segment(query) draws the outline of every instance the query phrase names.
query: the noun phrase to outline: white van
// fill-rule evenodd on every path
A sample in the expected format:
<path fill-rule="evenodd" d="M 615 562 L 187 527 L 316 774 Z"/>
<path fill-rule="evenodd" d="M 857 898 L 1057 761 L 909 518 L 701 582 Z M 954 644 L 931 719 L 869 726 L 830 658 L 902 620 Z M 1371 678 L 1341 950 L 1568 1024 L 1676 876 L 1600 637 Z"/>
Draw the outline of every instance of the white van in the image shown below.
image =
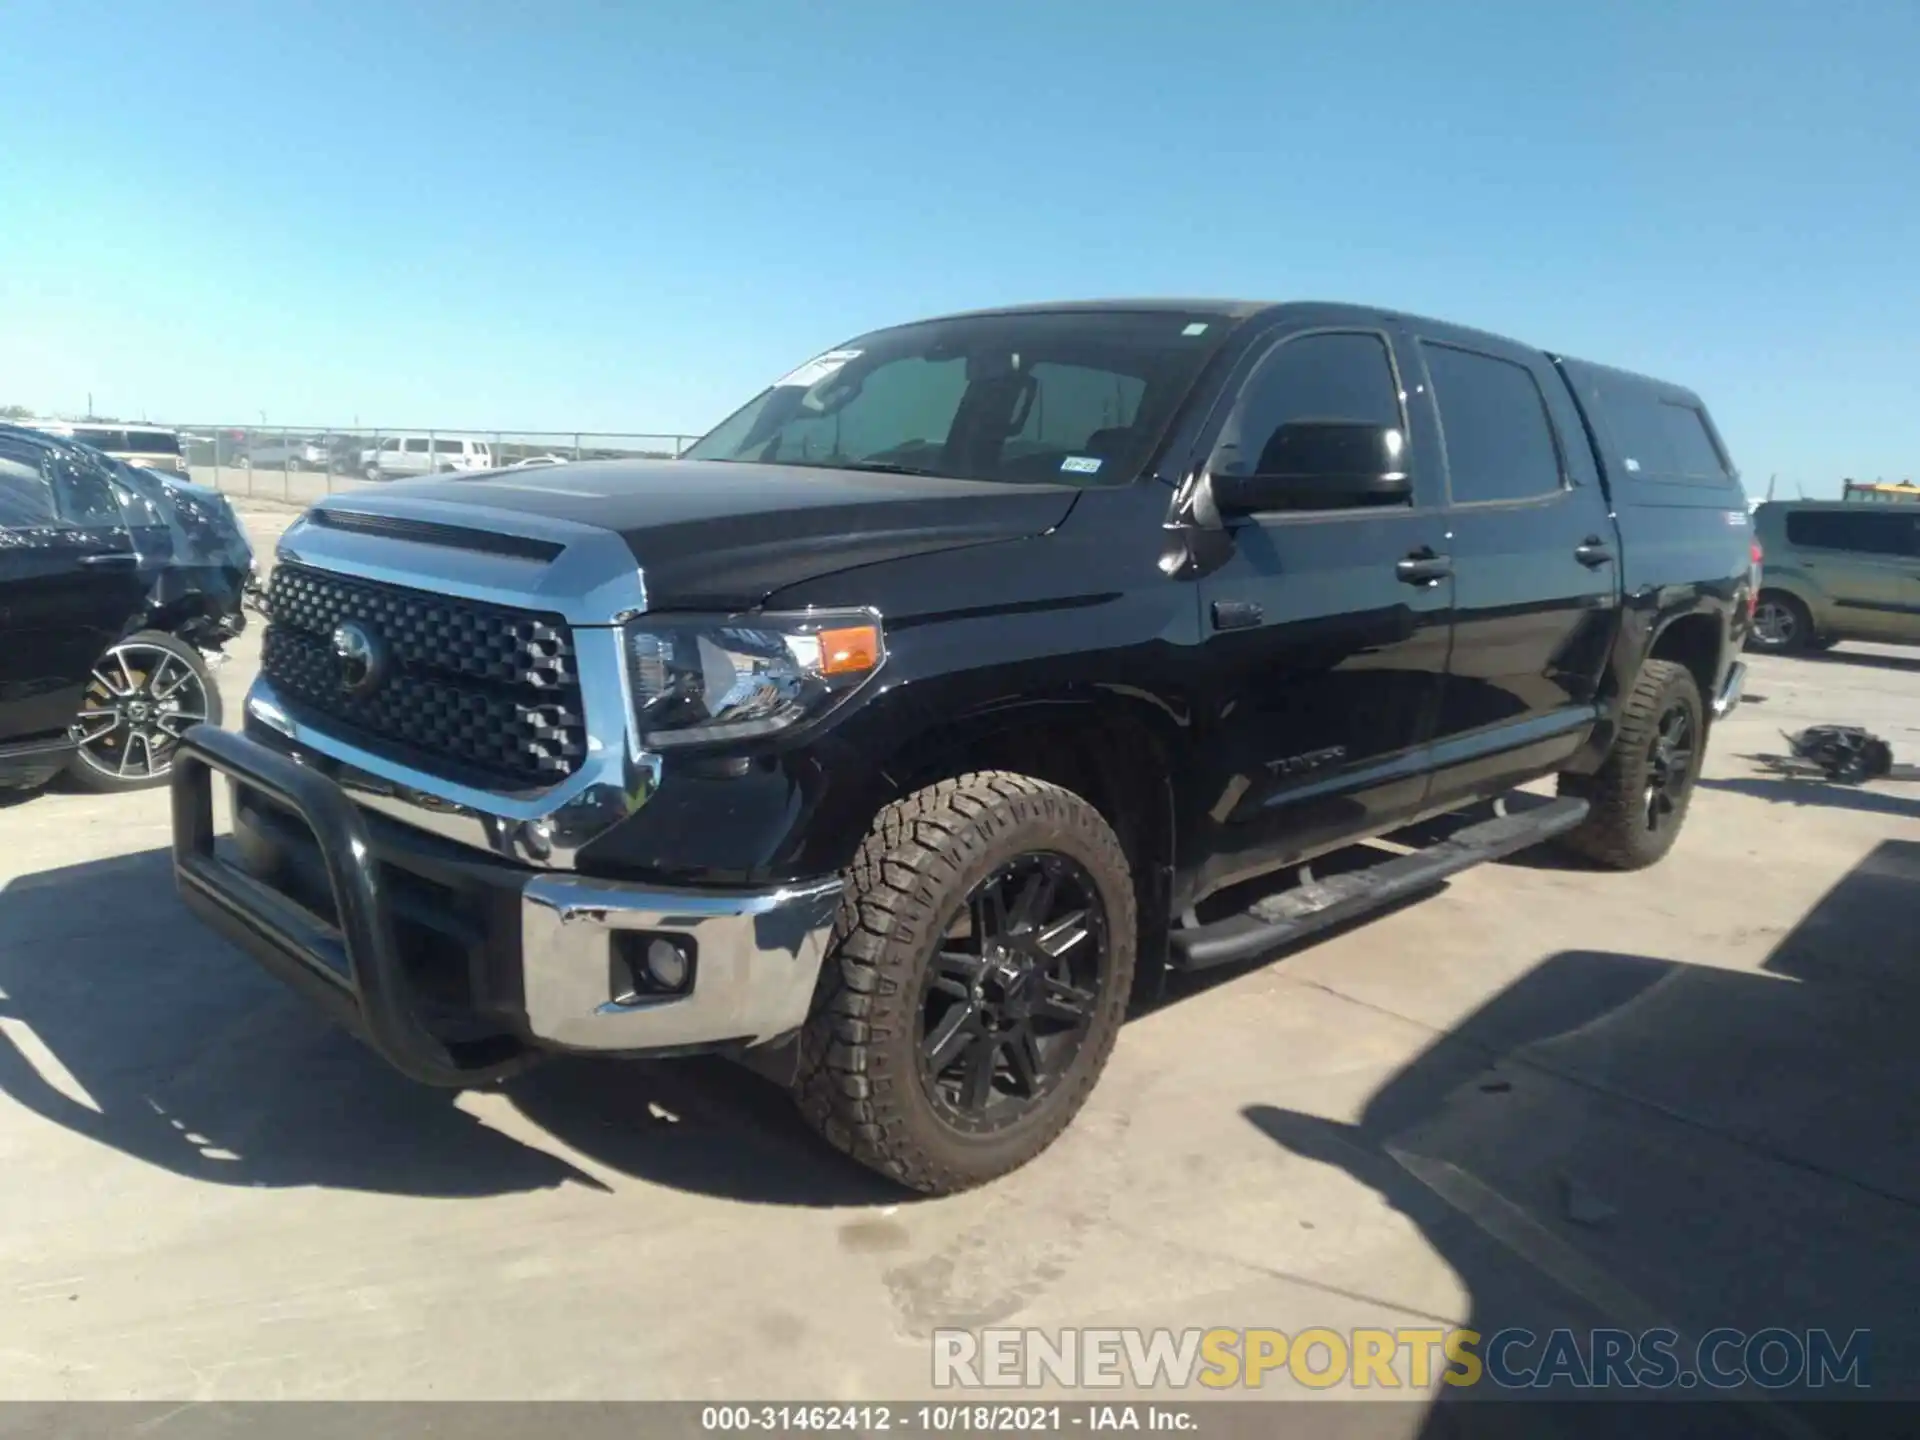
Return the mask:
<path fill-rule="evenodd" d="M 379 445 L 361 451 L 361 469 L 366 479 L 374 481 L 433 473 L 488 471 L 496 468 L 491 447 L 484 442 L 465 438 L 423 434 L 387 436 Z"/>
<path fill-rule="evenodd" d="M 60 436 L 91 447 L 132 466 L 169 473 L 186 474 L 188 469 L 177 431 L 166 427 L 85 421 L 73 422 L 38 419 L 17 421 L 23 427 Z"/>

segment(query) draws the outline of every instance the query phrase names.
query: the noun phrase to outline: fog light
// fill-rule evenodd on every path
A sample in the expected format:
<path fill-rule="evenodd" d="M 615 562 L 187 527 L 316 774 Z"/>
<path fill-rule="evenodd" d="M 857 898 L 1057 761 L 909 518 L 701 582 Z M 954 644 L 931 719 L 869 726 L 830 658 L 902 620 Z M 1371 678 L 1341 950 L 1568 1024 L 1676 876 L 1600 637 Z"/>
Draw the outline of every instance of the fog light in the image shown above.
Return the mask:
<path fill-rule="evenodd" d="M 683 988 L 690 972 L 690 959 L 677 944 L 664 938 L 655 938 L 648 943 L 645 953 L 645 966 L 648 977 L 657 989 L 667 992 L 677 992 Z"/>
<path fill-rule="evenodd" d="M 695 965 L 695 949 L 690 937 L 630 931 L 616 933 L 613 938 L 610 982 L 611 1000 L 618 1005 L 636 1005 L 684 995 L 691 991 Z"/>

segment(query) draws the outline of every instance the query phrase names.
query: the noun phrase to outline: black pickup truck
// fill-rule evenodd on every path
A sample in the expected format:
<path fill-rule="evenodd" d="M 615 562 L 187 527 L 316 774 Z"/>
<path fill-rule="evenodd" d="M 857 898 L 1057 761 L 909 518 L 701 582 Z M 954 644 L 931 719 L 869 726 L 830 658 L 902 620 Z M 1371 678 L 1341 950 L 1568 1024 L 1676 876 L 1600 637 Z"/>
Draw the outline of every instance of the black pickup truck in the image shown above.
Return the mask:
<path fill-rule="evenodd" d="M 972 314 L 874 331 L 813 359 L 753 399 L 678 461 L 614 462 L 422 480 L 326 499 L 286 532 L 272 577 L 262 665 L 239 732 L 192 730 L 175 778 L 175 874 L 188 905 L 419 1081 L 459 1086 L 501 1077 L 544 1052 L 730 1054 L 780 1078 L 833 1144 L 909 1187 L 940 1193 L 983 1182 L 1031 1159 L 1067 1126 L 1102 1070 L 1128 1007 L 1176 972 L 1241 960 L 1554 836 L 1602 865 L 1637 868 L 1663 856 L 1681 825 L 1714 717 L 1737 700 L 1756 577 L 1746 504 L 1721 440 L 1692 392 L 1446 324 L 1356 306 L 1158 301 L 1066 304 Z M 232 781 L 234 843 L 214 844 L 212 773 Z M 1357 865 L 1356 844 L 1392 832 L 1402 842 Z M 1557 794 L 1509 793 L 1552 776 Z"/>

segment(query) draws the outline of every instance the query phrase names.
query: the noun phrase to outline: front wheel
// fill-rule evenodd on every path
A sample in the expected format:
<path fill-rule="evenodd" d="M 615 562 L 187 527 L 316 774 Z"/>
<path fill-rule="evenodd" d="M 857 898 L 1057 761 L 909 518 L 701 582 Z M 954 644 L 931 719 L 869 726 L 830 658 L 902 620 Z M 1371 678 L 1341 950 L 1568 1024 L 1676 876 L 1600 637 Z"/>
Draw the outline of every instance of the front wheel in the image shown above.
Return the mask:
<path fill-rule="evenodd" d="M 364 469 L 363 473 L 366 480 L 370 482 L 380 482 L 384 476 L 379 464 L 369 464 Z"/>
<path fill-rule="evenodd" d="M 83 705 L 71 732 L 78 746 L 68 765 L 69 776 L 80 788 L 107 793 L 150 788 L 167 782 L 179 740 L 195 723 L 222 723 L 219 689 L 198 649 L 168 633 L 147 630 L 114 645 L 94 667 Z"/>
<path fill-rule="evenodd" d="M 1694 677 L 1684 666 L 1668 661 L 1647 660 L 1622 710 L 1618 733 L 1602 767 L 1592 776 L 1561 775 L 1558 793 L 1588 798 L 1591 809 L 1581 824 L 1562 838 L 1564 845 L 1611 869 L 1642 869 L 1659 861 L 1672 846 L 1683 823 L 1704 756 L 1706 733 L 1704 709 Z"/>
<path fill-rule="evenodd" d="M 913 1190 L 939 1195 L 978 1186 L 1029 1162 L 1052 1143 L 1080 1110 L 1105 1064 L 1124 1016 L 1136 954 L 1134 888 L 1126 855 L 1098 810 L 1071 792 L 1016 773 L 982 772 L 939 783 L 883 809 L 851 867 L 811 1018 L 802 1032 L 796 1097 L 806 1118 L 836 1147 Z"/>

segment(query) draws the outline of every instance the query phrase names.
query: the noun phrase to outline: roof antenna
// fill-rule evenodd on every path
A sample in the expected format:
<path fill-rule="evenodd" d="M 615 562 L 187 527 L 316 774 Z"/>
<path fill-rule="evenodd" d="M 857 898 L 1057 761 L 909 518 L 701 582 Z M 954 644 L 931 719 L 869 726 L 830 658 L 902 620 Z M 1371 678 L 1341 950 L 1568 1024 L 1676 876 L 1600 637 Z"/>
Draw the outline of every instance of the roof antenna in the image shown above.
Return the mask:
<path fill-rule="evenodd" d="M 1770 502 L 1774 500 L 1775 496 L 1775 483 L 1777 480 L 1777 472 L 1770 475 L 1766 493 L 1766 500 Z"/>

